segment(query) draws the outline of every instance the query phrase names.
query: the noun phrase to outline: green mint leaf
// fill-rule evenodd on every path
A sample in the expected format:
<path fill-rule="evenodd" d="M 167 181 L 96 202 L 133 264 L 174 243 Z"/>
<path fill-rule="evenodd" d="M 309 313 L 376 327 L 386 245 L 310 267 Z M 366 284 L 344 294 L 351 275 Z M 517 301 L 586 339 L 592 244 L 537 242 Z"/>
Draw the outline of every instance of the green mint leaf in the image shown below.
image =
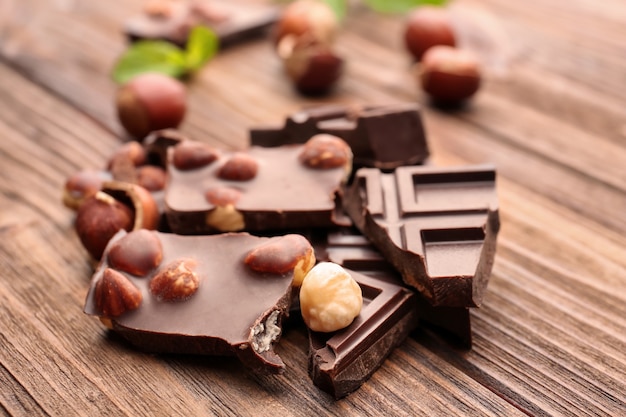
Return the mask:
<path fill-rule="evenodd" d="M 405 13 L 416 7 L 424 5 L 436 5 L 441 6 L 448 2 L 445 0 L 364 0 L 365 3 L 372 9 L 378 12 L 385 13 Z"/>
<path fill-rule="evenodd" d="M 121 84 L 140 74 L 148 72 L 156 72 L 177 78 L 182 77 L 187 71 L 185 56 L 184 51 L 169 42 L 163 41 L 144 40 L 132 44 L 118 61 L 113 70 L 113 78 L 116 82 Z"/>
<path fill-rule="evenodd" d="M 343 20 L 347 12 L 347 0 L 323 0 L 333 11 L 337 17 L 339 21 Z"/>
<path fill-rule="evenodd" d="M 210 59 L 217 54 L 219 45 L 218 37 L 213 31 L 206 27 L 200 26 L 196 26 L 190 33 L 187 43 L 185 54 L 185 58 L 187 69 L 190 71 L 194 71 L 199 69 Z"/>

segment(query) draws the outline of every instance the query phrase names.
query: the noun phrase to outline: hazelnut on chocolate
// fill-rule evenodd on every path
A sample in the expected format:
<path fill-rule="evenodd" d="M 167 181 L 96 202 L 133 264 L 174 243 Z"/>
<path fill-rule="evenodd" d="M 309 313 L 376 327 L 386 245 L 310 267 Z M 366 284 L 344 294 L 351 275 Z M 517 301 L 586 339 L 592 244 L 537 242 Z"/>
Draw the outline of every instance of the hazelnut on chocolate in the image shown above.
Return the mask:
<path fill-rule="evenodd" d="M 328 262 L 321 262 L 309 271 L 304 278 L 300 291 L 300 305 L 303 318 L 306 324 L 311 330 L 321 332 L 332 332 L 348 326 L 360 313 L 363 303 L 361 288 L 348 272 L 339 265 Z"/>

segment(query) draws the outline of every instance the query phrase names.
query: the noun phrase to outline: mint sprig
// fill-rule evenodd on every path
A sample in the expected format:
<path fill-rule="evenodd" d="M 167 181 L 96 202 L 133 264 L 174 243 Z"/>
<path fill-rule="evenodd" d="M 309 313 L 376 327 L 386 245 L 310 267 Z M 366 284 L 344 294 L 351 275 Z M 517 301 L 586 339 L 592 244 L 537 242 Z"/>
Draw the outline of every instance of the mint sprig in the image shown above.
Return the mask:
<path fill-rule="evenodd" d="M 442 6 L 446 4 L 448 0 L 363 0 L 368 7 L 377 12 L 384 13 L 405 13 L 416 7 L 426 5 L 431 5 Z M 324 0 L 335 12 L 340 21 L 345 16 L 347 7 L 347 0 Z"/>
<path fill-rule="evenodd" d="M 219 44 L 218 38 L 214 32 L 206 27 L 198 26 L 191 30 L 185 50 L 169 42 L 157 40 L 144 40 L 133 43 L 126 51 L 117 62 L 113 70 L 113 79 L 118 83 L 123 84 L 141 73 L 156 72 L 177 78 L 181 78 L 199 69 L 217 53 Z"/>

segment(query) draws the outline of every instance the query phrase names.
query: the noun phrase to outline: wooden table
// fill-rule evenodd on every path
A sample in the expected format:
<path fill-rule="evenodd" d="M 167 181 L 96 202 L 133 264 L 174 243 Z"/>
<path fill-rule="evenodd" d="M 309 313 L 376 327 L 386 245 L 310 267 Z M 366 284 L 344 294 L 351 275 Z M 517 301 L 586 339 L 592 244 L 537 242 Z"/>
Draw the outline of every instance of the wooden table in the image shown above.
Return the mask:
<path fill-rule="evenodd" d="M 417 330 L 355 394 L 336 402 L 312 385 L 307 374 L 307 336 L 304 329 L 290 330 L 277 348 L 288 368 L 282 376 L 254 376 L 232 359 L 150 355 L 137 352 L 113 336 L 108 336 L 98 321 L 82 313 L 82 304 L 93 268 L 73 229 L 74 214 L 60 203 L 64 180 L 80 168 L 99 168 L 124 139 L 111 103 L 116 88 L 109 75 L 113 63 L 126 46 L 120 27 L 127 16 L 140 10 L 141 1 L 37 0 L 1 0 L 0 5 L 0 321 L 0 415 L 229 415 L 280 416 L 303 415 L 626 415 L 626 6 L 622 0 L 589 1 L 541 0 L 455 0 L 453 8 L 471 48 L 479 47 L 488 72 L 482 91 L 466 109 L 446 113 L 431 106 L 412 81 L 408 58 L 401 44 L 402 17 L 377 15 L 356 5 L 346 22 L 337 47 L 349 62 L 341 85 L 326 101 L 369 104 L 403 101 L 421 102 L 434 163 L 444 165 L 490 162 L 497 164 L 502 226 L 494 270 L 483 307 L 472 312 L 474 345 L 470 351 L 457 350 L 426 329 Z M 304 105 L 319 102 L 298 96 L 287 82 L 267 40 L 257 40 L 224 51 L 188 82 L 190 113 L 181 129 L 192 138 L 229 148 L 246 147 L 248 126 L 277 122 Z"/>

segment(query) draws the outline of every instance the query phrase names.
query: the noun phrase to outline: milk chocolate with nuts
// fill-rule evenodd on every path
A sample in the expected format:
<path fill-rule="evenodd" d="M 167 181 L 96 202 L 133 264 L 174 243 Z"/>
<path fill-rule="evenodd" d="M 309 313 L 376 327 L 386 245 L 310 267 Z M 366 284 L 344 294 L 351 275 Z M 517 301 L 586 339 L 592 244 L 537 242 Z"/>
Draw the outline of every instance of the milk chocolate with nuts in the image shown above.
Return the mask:
<path fill-rule="evenodd" d="M 292 268 L 266 263 L 262 271 L 251 267 L 245 260 L 248 255 L 272 240 L 243 233 L 230 233 L 212 236 L 183 236 L 150 231 L 126 233 L 122 231 L 111 240 L 98 269 L 94 274 L 84 308 L 85 313 L 99 317 L 109 327 L 138 348 L 150 352 L 234 356 L 251 369 L 273 373 L 282 372 L 284 363 L 274 351 L 274 347 L 281 335 L 281 321 L 289 311 L 294 275 L 304 253 L 312 254 L 313 250 L 293 252 L 293 260 L 282 260 Z M 146 257 L 154 257 L 154 262 L 141 261 L 141 267 L 116 269 L 115 265 L 128 265 L 134 262 L 122 260 L 125 252 L 130 257 L 142 257 L 136 252 L 143 247 L 147 250 Z M 130 239 L 134 245 L 131 251 L 127 244 Z"/>
<path fill-rule="evenodd" d="M 240 231 L 261 232 L 312 227 L 326 227 L 342 224 L 346 217 L 339 217 L 337 207 L 338 195 L 351 170 L 352 154 L 347 144 L 341 139 L 327 135 L 324 140 L 311 139 L 306 145 L 286 145 L 281 147 L 267 148 L 253 146 L 244 152 L 220 151 L 199 166 L 195 158 L 184 159 L 181 148 L 193 147 L 190 143 L 182 142 L 170 148 L 168 155 L 168 172 L 169 180 L 165 196 L 166 214 L 169 226 L 175 234 L 205 234 Z"/>

